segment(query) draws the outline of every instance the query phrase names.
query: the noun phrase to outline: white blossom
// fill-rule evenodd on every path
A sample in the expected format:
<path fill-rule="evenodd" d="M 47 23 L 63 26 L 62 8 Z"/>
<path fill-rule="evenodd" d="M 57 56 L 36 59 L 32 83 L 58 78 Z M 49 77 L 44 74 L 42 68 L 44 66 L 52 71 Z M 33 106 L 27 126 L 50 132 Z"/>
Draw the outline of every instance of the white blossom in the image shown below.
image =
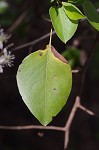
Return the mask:
<path fill-rule="evenodd" d="M 3 49 L 3 53 L 0 57 L 0 65 L 5 66 L 9 66 L 9 67 L 13 66 L 13 59 L 15 59 L 15 56 L 13 54 L 12 55 L 10 51 L 6 51 L 8 50 L 5 48 Z"/>
<path fill-rule="evenodd" d="M 3 29 L 0 29 L 0 73 L 3 73 L 3 68 L 6 66 L 10 67 L 13 66 L 13 61 L 15 58 L 15 57 L 12 53 L 11 55 L 11 51 L 6 50 L 13 45 L 11 44 L 4 48 L 3 44 L 5 43 L 3 42 L 7 42 L 7 41 L 10 37 L 10 36 L 4 33 Z"/>

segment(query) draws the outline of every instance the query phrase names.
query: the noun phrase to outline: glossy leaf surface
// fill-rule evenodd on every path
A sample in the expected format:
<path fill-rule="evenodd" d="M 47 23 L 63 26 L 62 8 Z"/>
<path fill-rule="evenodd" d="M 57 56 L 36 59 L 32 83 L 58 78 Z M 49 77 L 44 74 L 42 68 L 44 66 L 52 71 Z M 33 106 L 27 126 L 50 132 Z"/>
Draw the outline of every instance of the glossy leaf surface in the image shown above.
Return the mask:
<path fill-rule="evenodd" d="M 0 14 L 2 14 L 6 11 L 8 7 L 8 3 L 4 1 L 0 1 Z"/>
<path fill-rule="evenodd" d="M 61 61 L 59 58 L 62 58 L 58 53 L 56 52 L 52 53 L 52 51 L 50 47 L 48 47 L 44 50 L 39 50 L 31 54 L 24 59 L 22 63 L 19 67 L 17 74 L 17 82 L 20 94 L 21 94 L 23 100 L 33 115 L 39 120 L 41 124 L 45 126 L 52 121 L 52 117 L 56 116 L 60 111 L 65 104 L 67 100 L 71 90 L 72 82 L 72 75 L 70 66 L 61 59 Z M 59 57 L 55 57 L 59 55 Z"/>
<path fill-rule="evenodd" d="M 74 5 L 70 3 L 64 2 L 62 3 L 65 9 L 65 11 L 68 17 L 73 20 L 77 20 L 80 19 L 85 18 L 85 17 L 79 9 Z"/>
<path fill-rule="evenodd" d="M 73 3 L 81 3 L 85 0 L 68 0 L 68 2 Z"/>
<path fill-rule="evenodd" d="M 78 23 L 78 21 L 76 20 L 74 21 L 69 19 L 65 12 L 64 7 L 51 7 L 49 12 L 50 14 L 50 18 L 51 16 L 52 23 L 57 34 L 61 40 L 65 43 L 72 37 L 77 29 Z"/>

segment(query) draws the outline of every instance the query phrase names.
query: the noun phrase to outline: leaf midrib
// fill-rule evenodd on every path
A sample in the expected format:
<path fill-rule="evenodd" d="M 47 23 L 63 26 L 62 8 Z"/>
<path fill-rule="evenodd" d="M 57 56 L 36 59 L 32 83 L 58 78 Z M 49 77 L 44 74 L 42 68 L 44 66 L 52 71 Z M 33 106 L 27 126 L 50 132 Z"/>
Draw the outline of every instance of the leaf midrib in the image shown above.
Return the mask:
<path fill-rule="evenodd" d="M 45 73 L 45 84 L 44 89 L 45 93 L 44 96 L 45 94 L 44 99 L 44 117 L 46 113 L 46 104 L 47 92 L 47 75 L 48 77 L 47 73 L 48 69 L 47 70 L 48 66 L 48 60 L 49 50 L 47 50 L 46 58 L 46 62 Z"/>
<path fill-rule="evenodd" d="M 61 21 L 62 31 L 63 37 L 65 42 L 65 37 L 64 33 L 63 29 L 64 31 L 63 26 L 63 24 L 61 15 L 62 11 L 64 11 L 63 7 L 59 8 L 61 13 L 59 13 L 59 17 Z"/>

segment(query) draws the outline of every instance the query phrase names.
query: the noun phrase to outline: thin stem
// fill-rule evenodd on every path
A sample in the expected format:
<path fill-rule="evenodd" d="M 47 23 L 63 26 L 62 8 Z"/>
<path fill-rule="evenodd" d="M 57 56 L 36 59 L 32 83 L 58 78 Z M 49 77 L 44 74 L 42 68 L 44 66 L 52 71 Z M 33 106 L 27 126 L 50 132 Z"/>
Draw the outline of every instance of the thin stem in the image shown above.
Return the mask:
<path fill-rule="evenodd" d="M 50 35 L 49 46 L 51 47 L 52 35 L 52 30 L 51 28 Z"/>
<path fill-rule="evenodd" d="M 72 70 L 72 73 L 79 73 L 81 71 L 78 69 L 74 69 L 76 70 Z"/>
<path fill-rule="evenodd" d="M 66 150 L 68 145 L 69 141 L 70 130 L 68 130 L 65 132 L 64 145 L 64 150 Z"/>
<path fill-rule="evenodd" d="M 0 129 L 5 130 L 28 130 L 35 129 L 48 130 L 54 130 L 61 131 L 65 131 L 64 127 L 48 126 L 44 127 L 46 126 L 32 125 L 27 125 L 25 126 L 0 126 Z"/>
<path fill-rule="evenodd" d="M 79 107 L 79 108 L 87 113 L 92 116 L 95 116 L 94 112 L 91 111 L 80 104 Z"/>
<path fill-rule="evenodd" d="M 64 149 L 68 149 L 67 148 L 69 141 L 69 132 L 71 125 L 72 122 L 78 107 L 79 107 L 80 102 L 80 98 L 81 97 L 77 96 L 75 102 L 71 111 L 68 119 L 65 126 L 65 137 L 64 141 L 65 139 L 64 144 Z"/>

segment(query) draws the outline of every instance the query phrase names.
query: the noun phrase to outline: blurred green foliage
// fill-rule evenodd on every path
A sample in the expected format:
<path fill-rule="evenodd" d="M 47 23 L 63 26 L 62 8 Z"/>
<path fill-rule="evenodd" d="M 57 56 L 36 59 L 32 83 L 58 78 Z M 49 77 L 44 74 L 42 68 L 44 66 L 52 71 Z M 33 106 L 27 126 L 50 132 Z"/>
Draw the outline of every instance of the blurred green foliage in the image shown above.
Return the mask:
<path fill-rule="evenodd" d="M 4 11 L 5 13 L 9 5 L 8 4 L 6 1 L 0 1 L 0 14 L 4 13 Z"/>
<path fill-rule="evenodd" d="M 73 68 L 79 66 L 80 66 L 80 53 L 79 49 L 70 47 L 71 46 L 68 46 L 65 51 L 62 52 L 62 55 L 67 59 L 69 64 L 70 64 L 71 68 Z"/>
<path fill-rule="evenodd" d="M 16 9 L 15 9 L 12 7 L 11 6 L 10 2 L 9 4 L 5 1 L 0 1 L 0 16 L 1 14 L 0 19 L 0 25 L 5 26 L 6 26 L 10 25 L 13 21 L 13 20 L 15 17 L 17 13 Z M 3 9 L 2 7 L 3 4 Z M 16 2 L 17 2 L 17 1 L 16 0 Z"/>

